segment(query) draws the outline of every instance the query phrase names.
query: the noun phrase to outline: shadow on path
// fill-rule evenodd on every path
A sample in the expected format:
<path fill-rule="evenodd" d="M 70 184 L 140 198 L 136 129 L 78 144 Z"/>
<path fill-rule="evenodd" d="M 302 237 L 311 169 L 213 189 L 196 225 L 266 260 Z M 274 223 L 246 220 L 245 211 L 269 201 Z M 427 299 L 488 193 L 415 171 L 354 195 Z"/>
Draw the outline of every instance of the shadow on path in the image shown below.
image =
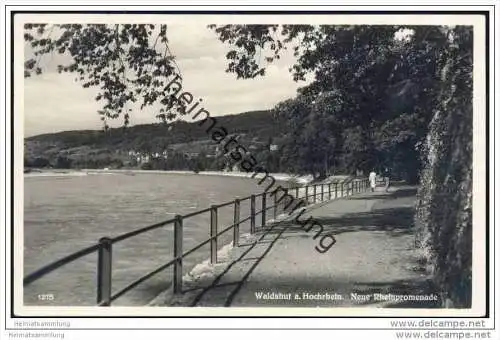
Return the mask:
<path fill-rule="evenodd" d="M 389 232 L 391 236 L 398 236 L 413 233 L 413 228 L 414 208 L 410 207 L 399 207 L 395 208 L 378 209 L 371 212 L 351 214 L 347 214 L 341 217 L 315 217 L 315 219 L 323 225 L 325 232 L 332 232 L 338 234 L 349 232 L 364 231 L 380 231 Z"/>
<path fill-rule="evenodd" d="M 273 289 L 289 289 L 296 292 L 330 291 L 334 290 L 343 292 L 347 295 L 353 293 L 369 295 L 380 294 L 424 295 L 434 291 L 429 281 L 425 276 L 379 276 L 380 283 L 367 277 L 359 282 L 343 272 L 338 272 L 333 280 L 319 270 L 302 277 L 287 274 L 270 272 L 250 280 L 249 277 L 266 257 L 279 240 L 293 238 L 312 237 L 314 233 L 305 231 L 292 220 L 278 223 L 260 231 L 256 241 L 236 248 L 236 256 L 207 286 L 193 289 L 199 291 L 191 301 L 190 306 L 204 305 L 203 300 L 213 306 L 231 306 L 244 285 L 245 293 Z M 358 232 L 382 232 L 379 236 L 387 240 L 394 240 L 392 244 L 406 244 L 408 240 L 401 242 L 392 238 L 412 234 L 414 208 L 410 206 L 380 204 L 383 208 L 362 212 L 344 214 L 338 217 L 330 216 L 314 216 L 323 226 L 323 233 L 331 233 L 335 235 Z M 383 307 L 414 308 L 440 307 L 439 301 L 385 301 L 372 298 L 354 305 L 379 305 L 383 302 Z M 399 189 L 389 194 L 380 195 L 383 200 L 403 198 L 404 203 L 409 201 L 405 198 L 415 196 L 416 189 Z M 380 199 L 378 195 L 367 195 L 363 197 L 350 197 L 349 199 L 363 200 Z M 265 306 L 267 302 L 262 302 L 248 303 L 248 305 Z M 286 302 L 272 301 L 267 306 L 286 304 Z M 332 306 L 332 302 L 328 301 L 317 305 Z M 322 209 L 323 214 L 328 215 L 328 210 Z M 397 246 L 394 251 L 400 251 Z M 401 254 L 395 253 L 396 258 Z M 295 307 L 305 306 L 300 304 Z M 386 263 L 387 267 L 392 263 Z M 288 303 L 287 306 L 294 307 Z"/>
<path fill-rule="evenodd" d="M 379 199 L 397 199 L 399 198 L 415 196 L 417 192 L 417 188 L 413 187 L 409 188 L 398 188 L 397 190 L 393 191 L 390 190 L 388 193 L 382 193 L 376 192 L 372 193 L 368 191 L 366 195 L 349 197 L 350 200 L 356 200 Z"/>
<path fill-rule="evenodd" d="M 248 278 L 258 265 L 268 253 L 279 239 L 286 229 L 285 227 L 280 231 L 277 234 L 271 241 L 264 241 L 265 237 L 270 234 L 274 227 L 272 227 L 261 235 L 257 241 L 249 245 L 247 249 L 236 259 L 230 262 L 226 268 L 221 273 L 217 275 L 208 287 L 201 288 L 201 292 L 196 295 L 190 305 L 192 307 L 197 306 L 198 304 L 209 291 L 221 287 L 234 286 L 229 293 L 223 305 L 226 307 L 230 306 L 234 298 Z M 243 262 L 253 262 L 253 263 L 240 280 L 235 282 L 227 283 L 220 283 L 226 274 L 235 266 Z M 260 245 L 265 245 L 264 250 L 260 256 L 256 256 L 252 255 L 248 256 L 255 247 Z"/>
<path fill-rule="evenodd" d="M 367 231 L 379 231 L 388 232 L 392 236 L 399 236 L 413 233 L 414 207 L 396 207 L 394 208 L 379 209 L 369 212 L 346 214 L 340 217 L 314 216 L 314 219 L 323 226 L 323 234 L 328 233 L 338 234 L 350 232 Z M 272 234 L 281 233 L 286 229 L 285 237 L 295 233 L 303 233 L 304 229 L 293 220 L 289 221 L 285 221 L 277 225 L 267 232 Z M 308 234 L 304 234 L 304 237 L 312 237 Z M 317 229 L 310 232 L 315 234 Z M 310 216 L 306 213 L 305 216 Z M 305 217 L 300 219 L 307 219 Z"/>

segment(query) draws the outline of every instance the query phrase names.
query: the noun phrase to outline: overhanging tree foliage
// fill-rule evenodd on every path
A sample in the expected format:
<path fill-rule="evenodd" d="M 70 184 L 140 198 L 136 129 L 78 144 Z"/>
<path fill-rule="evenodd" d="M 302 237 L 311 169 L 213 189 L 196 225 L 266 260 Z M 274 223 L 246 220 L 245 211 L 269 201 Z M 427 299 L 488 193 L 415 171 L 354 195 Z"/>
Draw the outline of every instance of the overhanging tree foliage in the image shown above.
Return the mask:
<path fill-rule="evenodd" d="M 308 72 L 314 74 L 314 82 L 300 90 L 297 98 L 276 107 L 277 115 L 286 116 L 289 130 L 286 158 L 295 157 L 294 162 L 302 162 L 301 170 L 323 174 L 325 168 L 332 168 L 335 163 L 348 171 L 379 169 L 385 167 L 413 182 L 417 179 L 419 165 L 419 148 L 422 144 L 437 99 L 439 83 L 436 78 L 443 63 L 443 52 L 450 46 L 446 28 L 435 26 L 337 26 L 285 25 L 281 27 L 257 25 L 232 25 L 212 26 L 220 40 L 230 45 L 232 49 L 226 56 L 229 64 L 227 71 L 235 73 L 238 78 L 252 78 L 265 75 L 266 66 L 275 61 L 285 49 L 292 48 L 297 59 L 297 63 L 289 67 L 295 80 L 302 80 Z M 310 127 L 313 121 L 318 128 Z M 323 155 L 319 161 L 318 153 Z"/>
<path fill-rule="evenodd" d="M 388 167 L 414 181 L 419 164 L 417 147 L 422 143 L 436 98 L 436 82 L 432 75 L 438 72 L 442 50 L 446 49 L 447 39 L 443 29 L 439 27 L 408 27 L 413 33 L 410 39 L 395 39 L 395 34 L 403 29 L 399 26 L 238 25 L 212 26 L 221 41 L 228 43 L 232 48 L 226 56 L 228 60 L 227 72 L 233 72 L 240 78 L 252 78 L 265 75 L 265 66 L 279 58 L 285 49 L 293 48 L 298 63 L 289 66 L 295 80 L 304 79 L 307 73 L 313 73 L 316 79 L 309 85 L 301 89 L 298 100 L 304 108 L 302 114 L 291 116 L 285 103 L 276 107 L 275 112 L 289 128 L 281 163 L 290 169 L 324 176 L 328 171 L 339 168 L 349 171 Z M 132 110 L 153 106 L 164 121 L 175 119 L 177 112 L 183 112 L 182 104 L 177 103 L 167 91 L 168 78 L 178 73 L 174 59 L 169 50 L 166 25 L 125 24 L 121 25 L 85 25 L 73 24 L 61 25 L 27 24 L 25 28 L 25 39 L 31 46 L 34 57 L 25 62 L 25 76 L 42 73 L 40 62 L 45 54 L 55 53 L 61 55 L 69 62 L 58 66 L 58 72 L 72 72 L 84 87 L 97 87 L 99 91 L 95 99 L 104 103 L 99 113 L 106 126 L 106 119 L 122 118 L 127 126 Z"/>
<path fill-rule="evenodd" d="M 84 88 L 92 87 L 99 88 L 95 100 L 102 102 L 102 110 L 98 112 L 105 124 L 108 119 L 123 118 L 125 126 L 129 123 L 130 115 L 134 108 L 158 107 L 158 117 L 164 120 L 174 119 L 176 110 L 182 110 L 182 107 L 173 101 L 167 90 L 167 78 L 179 73 L 173 57 L 169 50 L 166 25 L 126 24 L 109 25 L 105 24 L 63 24 L 59 25 L 37 24 L 25 24 L 24 39 L 31 49 L 32 57 L 25 61 L 25 77 L 43 73 L 42 62 L 45 55 L 54 54 L 61 55 L 67 62 L 57 66 L 58 73 L 67 72 L 75 75 L 75 80 L 80 82 Z"/>

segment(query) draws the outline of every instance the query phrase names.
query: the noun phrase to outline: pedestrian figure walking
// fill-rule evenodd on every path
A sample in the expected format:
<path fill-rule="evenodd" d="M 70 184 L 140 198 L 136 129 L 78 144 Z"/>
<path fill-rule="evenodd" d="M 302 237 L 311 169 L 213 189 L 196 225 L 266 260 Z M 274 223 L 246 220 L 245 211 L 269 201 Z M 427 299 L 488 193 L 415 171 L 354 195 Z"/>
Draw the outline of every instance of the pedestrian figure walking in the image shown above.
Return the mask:
<path fill-rule="evenodd" d="M 390 173 L 388 168 L 385 168 L 384 172 L 383 173 L 384 180 L 385 184 L 385 190 L 387 193 L 390 185 Z"/>
<path fill-rule="evenodd" d="M 373 192 L 375 191 L 376 183 L 376 173 L 372 170 L 369 175 L 369 180 L 372 193 Z"/>

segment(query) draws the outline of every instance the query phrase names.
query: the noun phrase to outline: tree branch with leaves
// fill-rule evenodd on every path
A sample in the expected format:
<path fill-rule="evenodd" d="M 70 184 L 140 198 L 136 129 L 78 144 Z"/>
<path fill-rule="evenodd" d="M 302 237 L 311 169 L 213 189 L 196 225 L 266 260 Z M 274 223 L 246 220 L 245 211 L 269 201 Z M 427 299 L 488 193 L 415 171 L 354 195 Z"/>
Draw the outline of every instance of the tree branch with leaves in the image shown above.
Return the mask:
<path fill-rule="evenodd" d="M 167 86 L 167 78 L 180 74 L 178 68 L 169 50 L 166 25 L 130 24 L 118 24 L 114 25 L 102 24 L 25 24 L 24 38 L 29 47 L 32 57 L 25 61 L 25 78 L 44 73 L 42 62 L 44 55 L 59 54 L 68 62 L 57 65 L 57 72 L 74 74 L 76 80 L 85 88 L 93 87 L 99 89 L 95 100 L 102 103 L 102 109 L 99 113 L 107 129 L 107 119 L 123 118 L 125 127 L 129 124 L 131 114 L 136 104 L 141 109 L 148 107 L 158 107 L 158 117 L 165 121 L 175 118 L 174 112 L 183 108 L 169 95 Z"/>

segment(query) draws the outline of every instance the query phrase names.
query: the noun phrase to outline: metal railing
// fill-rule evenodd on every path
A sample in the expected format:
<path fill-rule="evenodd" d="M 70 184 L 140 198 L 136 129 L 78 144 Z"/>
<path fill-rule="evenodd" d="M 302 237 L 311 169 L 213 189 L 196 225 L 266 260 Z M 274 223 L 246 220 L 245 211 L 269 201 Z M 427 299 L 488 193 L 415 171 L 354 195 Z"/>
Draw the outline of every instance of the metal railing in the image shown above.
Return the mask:
<path fill-rule="evenodd" d="M 26 286 L 32 283 L 63 266 L 90 254 L 97 252 L 97 276 L 96 293 L 98 306 L 110 306 L 112 302 L 150 278 L 173 265 L 173 293 L 182 293 L 183 259 L 207 244 L 210 244 L 210 261 L 213 265 L 217 261 L 218 240 L 223 233 L 233 230 L 233 246 L 238 248 L 240 236 L 240 224 L 249 221 L 251 235 L 257 231 L 256 223 L 258 215 L 261 215 L 260 228 L 264 228 L 270 223 L 274 223 L 268 220 L 268 211 L 272 209 L 272 216 L 275 221 L 280 211 L 284 213 L 286 209 L 285 201 L 272 192 L 264 192 L 221 204 L 213 205 L 209 208 L 184 215 L 177 215 L 171 219 L 113 237 L 103 237 L 95 244 L 57 260 L 27 275 L 23 280 L 23 285 Z M 117 243 L 147 232 L 167 226 L 173 225 L 174 234 L 173 241 L 173 259 L 129 284 L 115 293 L 112 292 L 112 262 L 113 246 Z M 289 194 L 295 199 L 304 201 L 308 203 L 315 203 L 348 196 L 365 191 L 369 188 L 367 179 L 351 179 L 343 181 L 283 188 L 285 194 Z M 210 212 L 210 237 L 187 251 L 183 253 L 183 223 L 186 218 Z M 219 231 L 218 218 L 219 209 L 233 205 L 233 223 Z M 250 211 L 247 217 L 241 219 L 241 202 L 250 201 Z M 256 198 L 260 198 L 261 208 L 256 210 Z M 273 204 L 268 206 L 269 195 L 273 197 Z"/>

